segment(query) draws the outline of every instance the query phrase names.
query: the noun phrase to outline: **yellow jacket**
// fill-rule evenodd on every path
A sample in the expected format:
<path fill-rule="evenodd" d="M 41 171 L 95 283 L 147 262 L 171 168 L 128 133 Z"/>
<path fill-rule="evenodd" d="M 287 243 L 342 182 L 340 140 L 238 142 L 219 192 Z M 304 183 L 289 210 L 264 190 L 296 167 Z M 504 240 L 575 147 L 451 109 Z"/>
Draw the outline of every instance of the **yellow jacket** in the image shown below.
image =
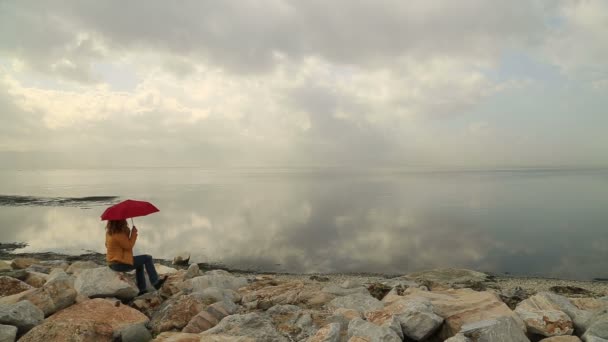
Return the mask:
<path fill-rule="evenodd" d="M 137 232 L 134 232 L 129 239 L 128 234 L 122 233 L 116 233 L 111 235 L 106 232 L 106 240 L 105 244 L 107 249 L 106 259 L 108 263 L 121 263 L 126 264 L 133 265 L 133 252 L 132 250 L 137 238 Z"/>

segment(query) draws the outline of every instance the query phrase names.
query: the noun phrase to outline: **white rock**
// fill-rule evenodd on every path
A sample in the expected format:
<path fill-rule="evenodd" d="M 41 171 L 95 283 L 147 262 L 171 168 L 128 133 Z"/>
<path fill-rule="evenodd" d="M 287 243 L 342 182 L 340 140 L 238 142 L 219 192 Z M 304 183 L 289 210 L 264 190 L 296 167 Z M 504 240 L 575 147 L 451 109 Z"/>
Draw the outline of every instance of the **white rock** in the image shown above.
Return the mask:
<path fill-rule="evenodd" d="M 365 312 L 373 310 L 377 310 L 383 308 L 384 304 L 380 301 L 368 294 L 355 293 L 350 295 L 335 298 L 327 304 L 328 308 L 332 311 L 339 308 L 343 308 L 356 310 L 360 312 Z"/>
<path fill-rule="evenodd" d="M 109 297 L 115 297 L 121 299 L 132 299 L 137 295 L 138 289 L 129 278 L 125 277 L 121 272 L 116 272 L 107 267 L 100 267 L 98 268 L 82 270 L 77 277 L 74 285 L 77 292 L 90 298 Z"/>
<path fill-rule="evenodd" d="M 463 326 L 461 332 L 466 337 L 472 338 L 477 342 L 491 342 L 495 341 L 508 342 L 531 342 L 529 340 L 521 329 L 518 323 L 511 317 L 500 317 L 500 318 L 475 322 Z"/>
<path fill-rule="evenodd" d="M 0 342 L 14 342 L 16 339 L 17 334 L 18 330 L 17 327 L 10 325 L 4 325 L 0 324 Z"/>
<path fill-rule="evenodd" d="M 354 318 L 356 319 L 351 320 L 348 327 L 348 338 L 359 337 L 366 338 L 371 341 L 394 342 L 401 342 L 402 340 L 394 331 L 389 328 L 376 325 L 359 318 Z"/>

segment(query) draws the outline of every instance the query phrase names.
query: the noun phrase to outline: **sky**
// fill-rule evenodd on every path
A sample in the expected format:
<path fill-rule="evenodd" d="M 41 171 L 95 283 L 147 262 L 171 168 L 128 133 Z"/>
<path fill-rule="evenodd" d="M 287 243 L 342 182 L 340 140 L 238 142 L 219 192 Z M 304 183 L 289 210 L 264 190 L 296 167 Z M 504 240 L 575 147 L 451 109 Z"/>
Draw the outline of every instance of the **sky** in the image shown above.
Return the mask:
<path fill-rule="evenodd" d="M 588 167 L 608 165 L 608 0 L 429 1 L 365 0 L 305 0 L 140 1 L 0 0 L 0 160 L 3 168 L 49 167 L 54 168 L 151 166 L 155 167 L 328 166 L 482 168 L 529 167 Z"/>

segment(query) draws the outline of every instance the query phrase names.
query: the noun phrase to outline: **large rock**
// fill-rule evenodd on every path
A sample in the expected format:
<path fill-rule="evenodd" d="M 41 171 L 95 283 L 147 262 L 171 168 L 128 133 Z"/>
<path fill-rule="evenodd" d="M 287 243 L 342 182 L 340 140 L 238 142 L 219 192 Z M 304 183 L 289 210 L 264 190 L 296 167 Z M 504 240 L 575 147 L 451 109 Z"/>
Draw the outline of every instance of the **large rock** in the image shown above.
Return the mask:
<path fill-rule="evenodd" d="M 91 269 L 98 268 L 101 266 L 100 265 L 92 261 L 76 261 L 73 263 L 67 268 L 66 273 L 71 274 L 77 275 L 81 271 L 87 269 Z"/>
<path fill-rule="evenodd" d="M 131 279 L 121 272 L 116 272 L 107 267 L 100 267 L 89 269 L 82 269 L 77 275 L 75 283 L 75 288 L 77 292 L 85 296 L 92 298 L 114 297 L 119 299 L 128 300 L 134 298 L 138 293 L 138 289 Z"/>
<path fill-rule="evenodd" d="M 339 323 L 331 323 L 318 330 L 316 334 L 308 339 L 307 342 L 340 342 L 340 333 L 341 327 Z"/>
<path fill-rule="evenodd" d="M 582 309 L 576 305 L 568 298 L 551 292 L 540 292 L 534 297 L 536 297 L 553 305 L 557 309 L 567 314 L 573 322 L 574 329 L 577 334 L 582 335 L 589 327 L 593 322 L 601 309 L 593 309 L 589 308 L 589 301 L 577 301 L 576 303 L 584 308 Z M 601 303 L 597 305 L 601 307 Z M 592 301 L 596 302 L 597 300 Z"/>
<path fill-rule="evenodd" d="M 571 335 L 574 330 L 572 321 L 568 315 L 560 310 L 554 303 L 548 300 L 546 296 L 539 295 L 535 295 L 523 301 L 516 307 L 515 311 L 525 323 L 529 332 L 549 337 L 552 336 Z"/>
<path fill-rule="evenodd" d="M 327 306 L 332 311 L 339 308 L 343 308 L 356 310 L 362 313 L 373 310 L 378 310 L 384 307 L 384 305 L 382 302 L 368 294 L 356 293 L 354 294 L 338 297 L 329 302 Z"/>
<path fill-rule="evenodd" d="M 259 341 L 288 342 L 288 339 L 282 335 L 277 331 L 268 317 L 258 313 L 249 313 L 240 315 L 238 314 L 229 316 L 223 319 L 218 325 L 200 334 L 201 336 L 201 341 L 207 341 L 208 336 L 217 334 L 221 334 L 238 337 L 249 337 Z"/>
<path fill-rule="evenodd" d="M 518 315 L 512 311 L 493 293 L 485 291 L 480 292 L 469 289 L 451 289 L 440 291 L 425 291 L 414 288 L 409 288 L 404 293 L 403 298 L 407 300 L 422 300 L 426 299 L 430 300 L 434 312 L 445 319 L 439 334 L 441 338 L 446 339 L 458 333 L 463 325 L 480 321 L 500 318 L 501 317 L 512 317 L 524 333 L 525 331 L 525 325 Z"/>
<path fill-rule="evenodd" d="M 348 337 L 351 338 L 356 337 L 364 339 L 369 341 L 390 342 L 400 342 L 403 340 L 398 335 L 398 334 L 391 329 L 387 327 L 382 327 L 367 321 L 363 320 L 359 318 L 354 318 L 356 319 L 351 320 L 348 327 Z"/>
<path fill-rule="evenodd" d="M 492 342 L 496 341 L 507 342 L 531 342 L 529 340 L 521 329 L 520 324 L 510 317 L 501 317 L 499 318 L 475 322 L 470 324 L 464 325 L 461 332 L 464 336 L 476 342 Z"/>
<path fill-rule="evenodd" d="M 32 289 L 10 296 L 0 298 L 0 304 L 6 304 L 15 303 L 23 300 L 27 300 L 42 310 L 46 317 L 73 304 L 77 294 L 73 287 L 73 279 L 61 270 L 52 272 L 44 286 L 37 289 Z"/>
<path fill-rule="evenodd" d="M 439 288 L 466 288 L 471 287 L 475 288 L 480 287 L 484 287 L 484 284 L 490 281 L 491 277 L 487 274 L 466 269 L 448 268 L 441 269 L 436 269 L 412 273 L 406 275 L 401 278 L 408 279 L 427 286 L 432 289 Z"/>
<path fill-rule="evenodd" d="M 184 282 L 185 288 L 190 289 L 194 292 L 199 292 L 207 288 L 212 287 L 235 290 L 247 285 L 247 279 L 243 277 L 236 277 L 229 274 L 206 274 L 202 276 L 195 277 Z"/>
<path fill-rule="evenodd" d="M 8 271 L 12 270 L 12 266 L 11 268 L 10 264 L 3 260 L 0 260 L 0 271 Z"/>
<path fill-rule="evenodd" d="M 163 301 L 163 299 L 157 291 L 153 292 L 150 292 L 142 295 L 135 298 L 131 304 L 132 307 L 143 313 L 148 317 L 152 317 L 153 313 L 159 308 Z"/>
<path fill-rule="evenodd" d="M 199 264 L 194 263 L 189 266 L 185 275 L 183 279 L 186 280 L 191 279 L 195 277 L 197 277 L 201 275 L 200 269 L 198 265 Z"/>
<path fill-rule="evenodd" d="M 178 272 L 178 270 L 174 268 L 170 267 L 157 263 L 155 264 L 155 268 L 158 274 L 161 275 L 165 275 L 172 274 Z"/>
<path fill-rule="evenodd" d="M 130 327 L 138 325 L 142 326 L 148 322 L 148 318 L 138 311 L 125 305 L 121 305 L 119 301 L 99 298 L 89 300 L 72 306 L 53 315 L 23 336 L 20 342 L 57 341 L 104 341 L 123 340 L 122 335 L 127 331 L 131 331 Z"/>
<path fill-rule="evenodd" d="M 279 332 L 293 340 L 298 341 L 302 341 L 314 335 L 318 329 L 313 320 L 312 314 L 316 313 L 310 310 L 306 310 L 294 305 L 277 305 L 267 310 L 266 314 L 270 317 L 273 324 Z"/>
<path fill-rule="evenodd" d="M 430 336 L 440 327 L 443 322 L 443 318 L 434 313 L 432 305 L 428 299 L 408 300 L 403 299 L 392 303 L 383 309 L 365 313 L 367 320 L 381 326 L 390 324 L 391 319 L 395 318 L 399 324 L 399 327 L 407 337 L 416 341 L 423 340 Z"/>
<path fill-rule="evenodd" d="M 14 342 L 16 339 L 17 334 L 18 330 L 17 327 L 10 325 L 4 325 L 0 324 L 0 342 Z"/>
<path fill-rule="evenodd" d="M 346 288 L 341 286 L 333 285 L 334 284 L 326 286 L 321 290 L 324 292 L 332 295 L 339 296 L 345 296 L 353 294 L 364 294 L 369 295 L 369 292 L 366 287 L 362 286 L 355 286 Z"/>
<path fill-rule="evenodd" d="M 238 308 L 235 304 L 229 301 L 224 301 L 222 302 L 218 302 L 210 305 L 193 317 L 182 330 L 182 332 L 189 333 L 199 333 L 207 330 L 215 326 L 224 318 L 235 313 Z"/>
<path fill-rule="evenodd" d="M 242 302 L 244 306 L 254 309 L 256 308 L 265 310 L 277 304 L 284 304 L 303 305 L 310 308 L 319 308 L 333 299 L 335 296 L 322 292 L 320 284 L 312 283 L 305 283 L 301 281 L 292 281 L 282 282 L 270 279 L 256 282 L 255 282 L 246 287 L 239 290 L 242 295 Z"/>
<path fill-rule="evenodd" d="M 214 287 L 206 288 L 199 292 L 204 298 L 204 299 L 207 304 L 211 304 L 216 302 L 225 301 L 230 301 L 236 303 L 240 301 L 242 296 L 233 290 L 229 289 L 222 289 Z"/>
<path fill-rule="evenodd" d="M 557 336 L 553 337 L 549 337 L 541 340 L 538 342 L 581 342 L 581 340 L 579 337 L 575 336 Z"/>
<path fill-rule="evenodd" d="M 201 341 L 201 337 L 197 334 L 190 333 L 174 332 L 164 332 L 155 337 L 154 342 L 197 342 Z"/>
<path fill-rule="evenodd" d="M 21 258 L 16 258 L 12 261 L 11 266 L 14 269 L 25 269 L 35 264 L 39 264 L 41 262 L 37 259 L 31 258 L 23 258 L 19 257 Z"/>
<path fill-rule="evenodd" d="M 49 275 L 44 273 L 36 272 L 27 272 L 27 276 L 25 279 L 25 283 L 26 283 L 31 286 L 37 288 L 41 288 L 47 281 L 49 277 Z"/>
<path fill-rule="evenodd" d="M 168 277 L 161 289 L 159 291 L 163 296 L 167 297 L 171 297 L 183 291 L 185 287 L 183 279 L 186 272 L 185 270 L 179 270 L 174 273 L 167 274 Z"/>
<path fill-rule="evenodd" d="M 153 314 L 150 325 L 154 333 L 158 333 L 171 330 L 180 330 L 186 326 L 190 321 L 194 317 L 206 307 L 204 299 L 200 293 L 193 293 L 188 295 L 181 295 L 171 298 L 163 303 L 158 310 L 158 311 Z"/>
<path fill-rule="evenodd" d="M 608 340 L 608 314 L 604 314 L 594 318 L 593 321 L 585 332 L 582 336 L 583 341 L 588 341 L 589 339 L 598 338 L 604 339 Z"/>
<path fill-rule="evenodd" d="M 0 276 L 0 297 L 2 297 L 20 293 L 33 288 L 33 287 L 22 281 L 12 277 L 4 276 Z"/>
<path fill-rule="evenodd" d="M 42 322 L 44 318 L 44 313 L 37 307 L 27 300 L 25 300 L 12 304 L 0 305 L 0 324 L 16 326 L 20 334 L 23 334 Z"/>

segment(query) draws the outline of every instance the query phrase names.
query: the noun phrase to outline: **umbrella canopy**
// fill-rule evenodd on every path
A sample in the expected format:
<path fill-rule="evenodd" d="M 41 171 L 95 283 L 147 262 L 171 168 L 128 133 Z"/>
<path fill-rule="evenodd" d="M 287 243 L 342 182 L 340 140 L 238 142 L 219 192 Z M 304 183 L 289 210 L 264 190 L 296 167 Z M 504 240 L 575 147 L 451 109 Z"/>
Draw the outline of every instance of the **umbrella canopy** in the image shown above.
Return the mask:
<path fill-rule="evenodd" d="M 101 216 L 101 220 L 119 220 L 136 217 L 143 216 L 160 211 L 155 206 L 148 202 L 143 201 L 131 200 L 129 199 L 124 201 L 110 207 L 105 210 Z"/>

